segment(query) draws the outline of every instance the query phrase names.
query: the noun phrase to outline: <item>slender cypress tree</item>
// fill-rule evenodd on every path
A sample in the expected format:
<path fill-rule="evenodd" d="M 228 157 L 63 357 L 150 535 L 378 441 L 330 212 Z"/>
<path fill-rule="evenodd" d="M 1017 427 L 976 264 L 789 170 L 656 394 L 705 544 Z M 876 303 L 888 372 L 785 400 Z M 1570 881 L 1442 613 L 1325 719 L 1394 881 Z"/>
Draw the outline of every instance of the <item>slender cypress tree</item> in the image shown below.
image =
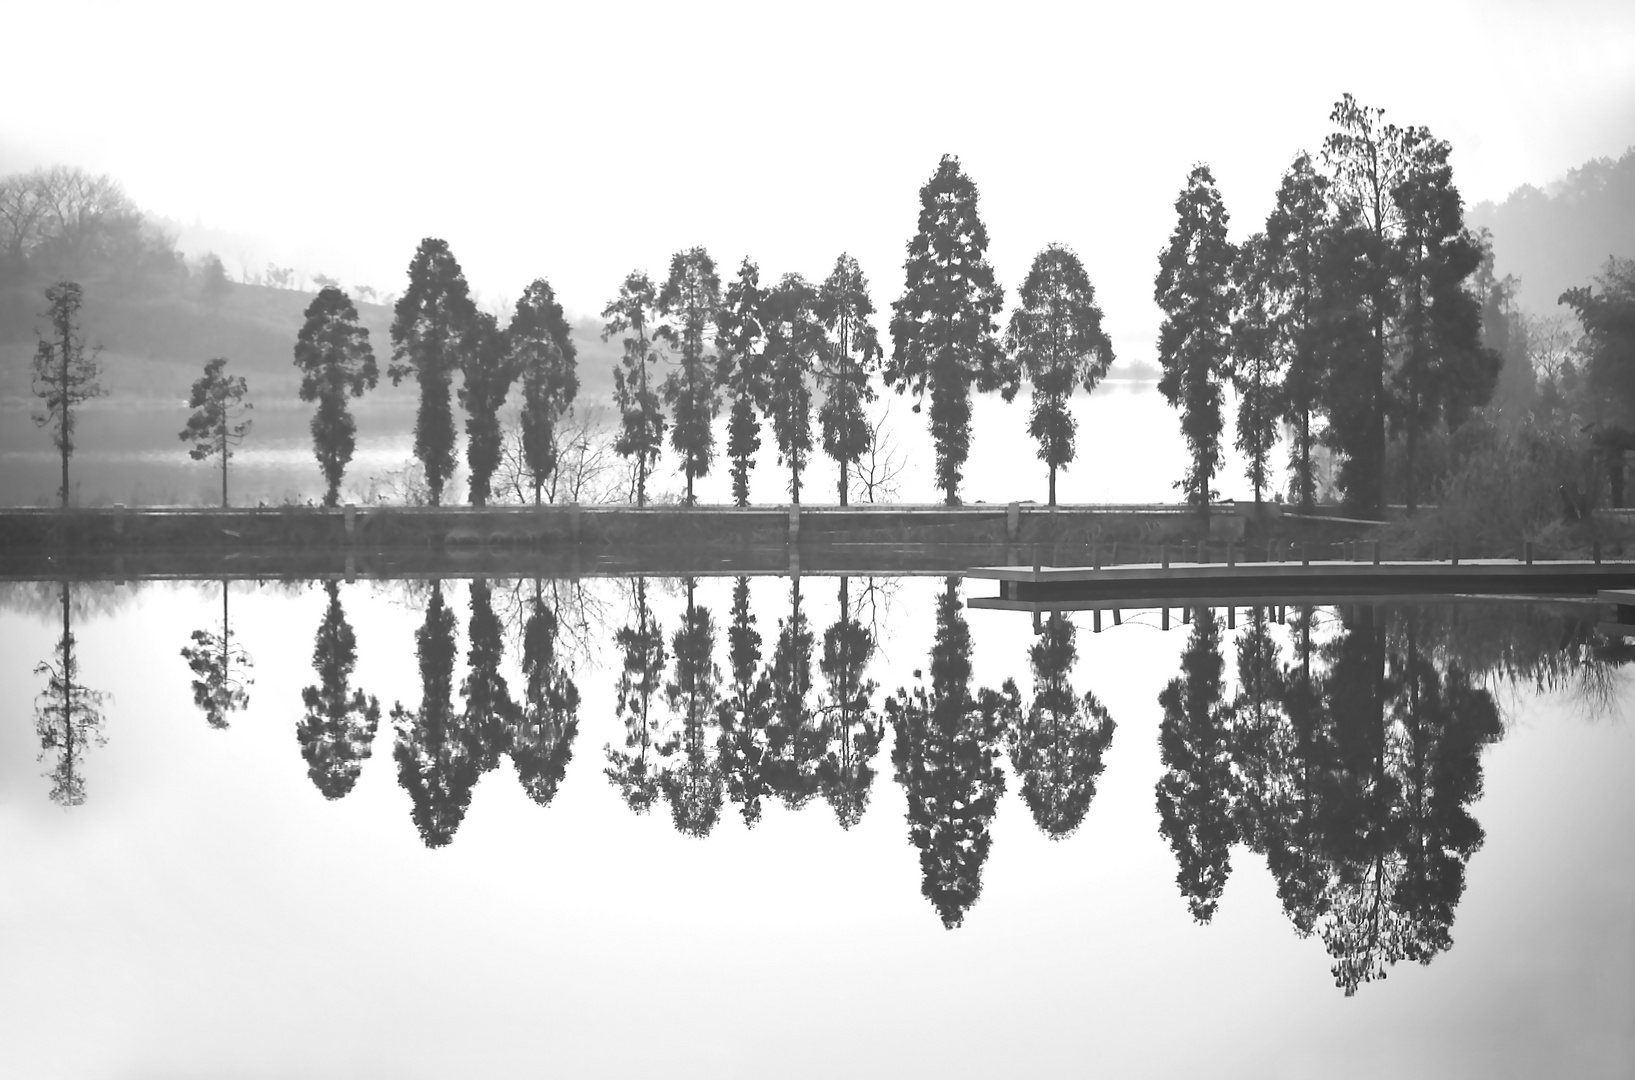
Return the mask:
<path fill-rule="evenodd" d="M 60 504 L 65 510 L 69 503 L 69 462 L 73 449 L 77 407 L 90 399 L 106 394 L 98 381 L 100 373 L 97 348 L 93 347 L 88 355 L 78 316 L 83 302 L 82 288 L 75 282 L 61 282 L 46 289 L 52 336 L 40 338 L 35 355 L 33 390 L 44 408 L 32 417 L 38 426 L 51 426 L 54 442 L 61 455 Z"/>
<path fill-rule="evenodd" d="M 507 332 L 513 369 L 520 374 L 522 399 L 521 418 L 523 461 L 537 506 L 540 502 L 542 486 L 557 470 L 555 430 L 558 420 L 568 411 L 577 393 L 576 349 L 562 309 L 546 279 L 535 279 L 519 298 Z"/>
<path fill-rule="evenodd" d="M 458 393 L 459 402 L 466 411 L 467 454 L 471 505 L 484 506 L 490 494 L 492 477 L 499 465 L 503 439 L 498 413 L 516 376 L 507 335 L 498 325 L 496 317 L 486 312 L 477 312 L 470 347 L 466 348 L 462 357 L 463 383 Z"/>
<path fill-rule="evenodd" d="M 617 297 L 607 305 L 602 314 L 606 321 L 602 336 L 604 341 L 621 333 L 624 352 L 619 366 L 614 369 L 616 402 L 621 412 L 621 431 L 615 442 L 615 452 L 632 460 L 635 470 L 635 490 L 637 506 L 645 505 L 647 478 L 661 452 L 666 424 L 658 395 L 653 388 L 650 366 L 658 362 L 650 334 L 654 322 L 656 295 L 652 282 L 644 272 L 634 270 L 625 280 Z"/>
<path fill-rule="evenodd" d="M 293 360 L 302 373 L 300 400 L 319 405 L 311 422 L 314 451 L 327 485 L 324 505 L 334 507 L 338 502 L 339 486 L 355 448 L 356 423 L 347 406 L 347 396 L 358 397 L 378 384 L 378 372 L 367 329 L 359 324 L 357 312 L 351 300 L 338 287 L 324 287 L 305 311 L 305 322 L 297 337 Z"/>
<path fill-rule="evenodd" d="M 766 291 L 759 286 L 759 267 L 746 256 L 741 265 L 738 277 L 726 290 L 725 303 L 719 315 L 718 344 L 721 356 L 718 374 L 731 399 L 728 429 L 728 455 L 732 462 L 731 472 L 735 504 L 741 507 L 748 506 L 749 472 L 754 466 L 754 455 L 761 446 L 758 407 L 765 412 L 767 397 L 764 358 L 764 334 L 762 322 Z"/>
<path fill-rule="evenodd" d="M 978 190 L 952 155 L 944 155 L 934 176 L 921 188 L 918 230 L 908 243 L 904 295 L 893 304 L 891 357 L 884 367 L 885 381 L 900 393 L 913 391 L 917 413 L 926 394 L 931 394 L 929 422 L 936 449 L 936 477 L 949 505 L 958 505 L 958 487 L 970 449 L 971 387 L 986 391 L 1002 387 L 1005 371 L 996 335 L 1004 296 L 986 259 L 987 231 L 978 214 Z"/>
<path fill-rule="evenodd" d="M 1062 245 L 1051 245 L 1037 255 L 1019 294 L 1020 305 L 1013 312 L 1007 333 L 1015 367 L 1031 382 L 1033 399 L 1029 433 L 1039 444 L 1038 457 L 1049 466 L 1049 505 L 1056 506 L 1056 473 L 1075 458 L 1074 436 L 1076 425 L 1067 405 L 1076 385 L 1091 393 L 1115 360 L 1111 343 L 1101 327 L 1102 313 L 1096 304 L 1094 290 L 1076 253 Z"/>
<path fill-rule="evenodd" d="M 819 414 L 824 450 L 839 466 L 838 494 L 840 506 L 848 505 L 849 469 L 869 447 L 870 430 L 863 406 L 877 397 L 869 379 L 883 355 L 876 331 L 870 321 L 874 309 L 867 282 L 856 259 L 843 253 L 819 291 L 816 316 L 827 332 L 823 357 L 818 373 L 825 395 Z"/>
<path fill-rule="evenodd" d="M 668 278 L 657 299 L 658 312 L 670 321 L 654 334 L 676 353 L 680 364 L 668 374 L 663 388 L 664 400 L 672 411 L 671 444 L 681 458 L 687 486 L 686 505 L 694 504 L 694 479 L 708 474 L 714 455 L 712 422 L 719 410 L 717 359 L 711 348 L 710 332 L 718 327 L 722 287 L 714 262 L 703 247 L 696 247 L 673 255 Z"/>
<path fill-rule="evenodd" d="M 1266 260 L 1263 282 L 1270 347 L 1282 369 L 1282 414 L 1294 430 L 1289 465 L 1292 499 L 1305 511 L 1315 504 L 1315 471 L 1312 459 L 1327 372 L 1325 351 L 1320 347 L 1324 329 L 1323 286 L 1324 260 L 1333 223 L 1328 204 L 1330 181 L 1314 168 L 1310 154 L 1300 153 L 1282 177 L 1274 208 L 1266 220 L 1264 256 Z"/>
<path fill-rule="evenodd" d="M 1158 387 L 1172 406 L 1181 409 L 1183 432 L 1193 461 L 1184 479 L 1176 484 L 1207 522 L 1213 491 L 1212 482 L 1220 462 L 1222 384 L 1229 364 L 1228 330 L 1233 302 L 1231 275 L 1235 252 L 1227 237 L 1228 216 L 1208 166 L 1196 165 L 1175 204 L 1178 222 L 1167 248 L 1161 254 L 1154 295 L 1165 316 L 1159 334 L 1158 351 L 1163 373 Z"/>
<path fill-rule="evenodd" d="M 790 491 L 792 502 L 800 503 L 800 475 L 813 446 L 811 421 L 812 377 L 823 342 L 823 332 L 816 313 L 818 291 L 799 274 L 788 274 L 768 293 L 763 309 L 763 326 L 766 334 L 765 359 L 769 412 L 780 455 L 780 464 L 787 463 L 791 470 Z"/>
<path fill-rule="evenodd" d="M 1266 233 L 1256 233 L 1239 248 L 1232 275 L 1236 300 L 1231 323 L 1231 377 L 1239 399 L 1236 445 L 1246 456 L 1245 476 L 1251 483 L 1257 509 L 1261 505 L 1263 491 L 1269 484 L 1269 456 L 1276 443 L 1283 402 L 1280 380 L 1283 356 L 1277 348 L 1273 324 L 1272 281 L 1274 270 Z"/>
<path fill-rule="evenodd" d="M 387 373 L 396 387 L 406 375 L 414 374 L 421 394 L 415 425 L 415 455 L 424 467 L 431 505 L 440 505 L 443 488 L 455 470 L 455 432 L 450 396 L 453 373 L 463 367 L 468 350 L 475 344 L 476 312 L 462 270 L 443 239 L 425 238 L 410 263 L 408 287 L 396 303 L 391 331 L 393 354 Z"/>

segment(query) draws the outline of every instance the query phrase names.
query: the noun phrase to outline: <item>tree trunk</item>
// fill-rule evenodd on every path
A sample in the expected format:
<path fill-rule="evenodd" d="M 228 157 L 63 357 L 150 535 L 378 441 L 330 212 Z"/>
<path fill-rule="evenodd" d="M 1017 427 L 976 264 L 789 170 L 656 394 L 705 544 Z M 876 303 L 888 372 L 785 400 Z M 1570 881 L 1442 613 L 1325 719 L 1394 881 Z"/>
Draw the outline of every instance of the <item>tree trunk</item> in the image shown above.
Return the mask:
<path fill-rule="evenodd" d="M 848 504 L 848 468 L 847 463 L 843 458 L 840 462 L 839 493 L 839 505 L 845 508 Z"/>
<path fill-rule="evenodd" d="M 228 445 L 224 419 L 220 447 L 222 466 L 222 505 L 225 509 L 228 505 L 228 480 L 227 476 L 228 460 Z"/>
<path fill-rule="evenodd" d="M 62 342 L 61 355 L 60 401 L 59 406 L 61 413 L 59 421 L 61 433 L 61 507 L 66 510 L 69 505 L 69 470 L 70 440 L 68 391 L 69 387 L 68 356 L 68 336 L 64 328 L 67 324 L 65 319 L 59 326 L 59 334 Z"/>
<path fill-rule="evenodd" d="M 1056 476 L 1057 470 L 1055 465 L 1049 466 L 1049 483 L 1048 506 L 1055 507 L 1057 503 L 1056 488 Z"/>
<path fill-rule="evenodd" d="M 798 465 L 792 464 L 792 481 L 791 492 L 792 502 L 797 505 L 800 503 L 800 474 Z"/>
<path fill-rule="evenodd" d="M 694 486 L 694 477 L 691 464 L 690 462 L 686 469 L 687 492 L 686 497 L 686 504 L 689 508 L 695 505 Z"/>

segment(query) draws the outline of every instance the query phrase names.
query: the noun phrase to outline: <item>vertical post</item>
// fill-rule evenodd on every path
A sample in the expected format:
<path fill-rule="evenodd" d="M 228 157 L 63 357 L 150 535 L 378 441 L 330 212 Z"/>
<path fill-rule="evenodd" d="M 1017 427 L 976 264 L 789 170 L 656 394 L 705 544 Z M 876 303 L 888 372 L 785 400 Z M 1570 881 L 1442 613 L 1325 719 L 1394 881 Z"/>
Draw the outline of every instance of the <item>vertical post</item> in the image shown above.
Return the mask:
<path fill-rule="evenodd" d="M 1161 566 L 1164 570 L 1169 568 L 1169 557 L 1167 549 L 1167 544 L 1160 544 Z M 1167 608 L 1165 617 L 1167 622 Z"/>
<path fill-rule="evenodd" d="M 1121 625 L 1121 611 L 1117 608 L 1113 608 L 1113 621 L 1115 626 Z"/>
<path fill-rule="evenodd" d="M 1235 616 L 1236 610 L 1235 606 L 1228 606 L 1227 611 L 1227 628 L 1231 630 L 1235 629 Z"/>
<path fill-rule="evenodd" d="M 355 542 L 356 516 L 356 505 L 348 503 L 343 508 L 344 533 L 346 541 L 349 545 Z"/>
<path fill-rule="evenodd" d="M 1594 563 L 1598 565 L 1601 563 L 1601 547 L 1599 539 L 1592 540 L 1592 555 Z"/>
<path fill-rule="evenodd" d="M 1376 566 L 1380 565 L 1381 561 L 1381 543 L 1376 538 L 1373 542 L 1372 563 Z"/>
<path fill-rule="evenodd" d="M 1098 633 L 1102 632 L 1101 610 L 1096 608 L 1093 612 L 1093 632 Z"/>
<path fill-rule="evenodd" d="M 1532 545 L 1531 541 L 1524 541 L 1523 546 L 1523 551 L 1525 564 L 1529 566 L 1533 565 L 1533 560 Z"/>
<path fill-rule="evenodd" d="M 1034 635 L 1042 634 L 1041 612 L 1035 608 L 1032 614 L 1032 623 Z"/>
<path fill-rule="evenodd" d="M 800 533 L 800 507 L 799 503 L 791 502 L 789 510 L 788 535 L 788 545 L 793 546 L 798 546 Z"/>
<path fill-rule="evenodd" d="M 1309 560 L 1306 542 L 1302 542 L 1300 546 L 1302 566 L 1309 566 Z"/>
<path fill-rule="evenodd" d="M 1169 610 L 1166 606 L 1161 609 L 1161 630 L 1166 631 L 1170 630 L 1170 625 Z"/>
<path fill-rule="evenodd" d="M 1015 544 L 1019 538 L 1019 504 L 1016 500 L 1007 505 L 1007 541 Z"/>

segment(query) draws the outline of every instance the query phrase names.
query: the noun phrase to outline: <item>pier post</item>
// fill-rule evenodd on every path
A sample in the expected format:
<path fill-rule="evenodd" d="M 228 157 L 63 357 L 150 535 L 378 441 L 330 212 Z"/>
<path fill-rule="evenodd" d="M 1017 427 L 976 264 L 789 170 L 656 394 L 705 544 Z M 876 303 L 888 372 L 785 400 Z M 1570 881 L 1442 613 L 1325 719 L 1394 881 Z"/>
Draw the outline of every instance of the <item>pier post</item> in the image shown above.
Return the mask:
<path fill-rule="evenodd" d="M 1228 630 L 1235 630 L 1235 618 L 1236 610 L 1235 606 L 1228 606 L 1227 611 L 1227 626 Z"/>
<path fill-rule="evenodd" d="M 1041 612 L 1035 609 L 1032 614 L 1032 623 L 1034 635 L 1038 635 L 1042 633 L 1042 629 Z"/>
<path fill-rule="evenodd" d="M 1533 565 L 1532 543 L 1529 541 L 1524 541 L 1523 546 L 1523 551 L 1525 564 L 1529 566 Z"/>
<path fill-rule="evenodd" d="M 355 583 L 356 577 L 356 573 L 354 557 L 353 553 L 349 551 L 345 556 L 344 565 L 344 578 L 346 583 L 350 584 Z"/>
<path fill-rule="evenodd" d="M 1599 565 L 1601 562 L 1601 552 L 1600 541 L 1597 539 L 1592 542 L 1592 557 L 1595 564 Z"/>
<path fill-rule="evenodd" d="M 1041 559 L 1039 547 L 1035 545 L 1033 551 L 1033 572 L 1036 577 L 1040 574 L 1041 568 Z"/>
<path fill-rule="evenodd" d="M 1373 541 L 1372 561 L 1373 565 L 1378 566 L 1381 562 L 1381 542 L 1377 539 Z"/>
<path fill-rule="evenodd" d="M 1007 505 L 1007 540 L 1012 543 L 1016 543 L 1019 538 L 1019 526 L 1020 522 L 1019 503 L 1014 500 Z"/>
<path fill-rule="evenodd" d="M 1121 625 L 1121 613 L 1119 608 L 1113 608 L 1113 621 L 1115 626 Z"/>
<path fill-rule="evenodd" d="M 1101 615 L 1100 609 L 1093 610 L 1093 633 L 1098 633 L 1102 632 Z"/>
<path fill-rule="evenodd" d="M 1167 544 L 1160 544 L 1161 567 L 1164 569 L 1169 569 L 1169 557 L 1167 549 Z M 1165 618 L 1167 623 L 1167 608 Z"/>
<path fill-rule="evenodd" d="M 1161 609 L 1161 630 L 1166 631 L 1170 630 L 1170 625 L 1169 610 L 1166 606 Z"/>

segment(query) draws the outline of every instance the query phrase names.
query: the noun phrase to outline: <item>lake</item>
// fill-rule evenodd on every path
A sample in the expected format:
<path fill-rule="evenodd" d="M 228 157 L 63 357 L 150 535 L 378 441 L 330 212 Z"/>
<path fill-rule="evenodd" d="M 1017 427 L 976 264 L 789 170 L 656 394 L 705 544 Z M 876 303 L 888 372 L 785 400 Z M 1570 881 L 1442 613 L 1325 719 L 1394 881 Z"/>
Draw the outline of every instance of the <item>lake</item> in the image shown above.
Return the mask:
<path fill-rule="evenodd" d="M 693 1076 L 944 1075 L 1628 1077 L 1635 1068 L 1635 695 L 1629 646 L 1597 634 L 1594 604 L 1485 600 L 1450 604 L 1125 611 L 1093 633 L 1089 615 L 968 610 L 994 583 L 932 577 L 767 577 L 682 580 L 26 583 L 0 586 L 0 935 L 0 1071 L 11 1076 Z"/>

